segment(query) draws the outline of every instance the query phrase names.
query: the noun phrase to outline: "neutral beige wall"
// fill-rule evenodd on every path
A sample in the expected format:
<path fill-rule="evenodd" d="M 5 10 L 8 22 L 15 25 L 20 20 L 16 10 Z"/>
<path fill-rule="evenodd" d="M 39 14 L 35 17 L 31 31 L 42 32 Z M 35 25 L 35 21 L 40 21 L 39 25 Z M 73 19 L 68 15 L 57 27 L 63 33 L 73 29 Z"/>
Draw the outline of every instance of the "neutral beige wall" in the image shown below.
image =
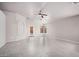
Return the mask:
<path fill-rule="evenodd" d="M 25 18 L 24 17 L 16 13 L 8 12 L 9 11 L 4 11 L 4 12 L 6 16 L 6 29 L 7 27 L 6 32 L 6 41 L 9 42 L 15 41 L 23 39 L 27 38 L 26 37 L 25 32 L 26 34 L 25 27 L 26 29 Z"/>
<path fill-rule="evenodd" d="M 6 26 L 6 21 L 4 13 L 0 10 L 0 47 L 2 47 L 6 42 L 6 27 L 5 24 Z"/>
<path fill-rule="evenodd" d="M 57 39 L 70 40 L 72 40 L 78 42 L 79 42 L 79 15 L 75 15 L 77 16 L 74 16 L 66 18 L 61 19 L 51 22 L 51 24 L 49 24 L 49 29 L 48 27 L 49 31 L 49 34 L 51 39 L 54 39 L 52 38 Z"/>
<path fill-rule="evenodd" d="M 17 39 L 16 37 L 17 40 L 26 39 L 27 37 L 27 33 L 28 35 L 27 29 L 26 18 L 23 16 L 19 14 L 16 14 L 17 25 L 18 29 L 17 27 L 18 31 L 17 29 Z"/>

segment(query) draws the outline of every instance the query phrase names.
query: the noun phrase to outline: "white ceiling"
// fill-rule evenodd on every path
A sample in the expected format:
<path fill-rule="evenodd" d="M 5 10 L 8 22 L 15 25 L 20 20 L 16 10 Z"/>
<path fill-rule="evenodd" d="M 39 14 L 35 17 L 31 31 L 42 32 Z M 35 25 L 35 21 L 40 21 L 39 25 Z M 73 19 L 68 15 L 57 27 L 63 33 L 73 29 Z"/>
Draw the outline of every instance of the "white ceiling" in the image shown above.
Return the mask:
<path fill-rule="evenodd" d="M 79 10 L 78 6 L 74 4 L 71 2 L 1 2 L 0 4 L 0 8 L 3 10 L 14 12 L 19 13 L 24 16 L 27 17 L 27 16 L 31 16 L 35 13 L 37 13 L 40 9 L 44 7 L 44 9 L 45 9 L 48 14 L 48 17 L 52 19 L 57 18 L 61 18 L 65 17 L 74 16 L 79 14 Z M 45 5 L 46 6 L 44 6 L 44 5 Z"/>

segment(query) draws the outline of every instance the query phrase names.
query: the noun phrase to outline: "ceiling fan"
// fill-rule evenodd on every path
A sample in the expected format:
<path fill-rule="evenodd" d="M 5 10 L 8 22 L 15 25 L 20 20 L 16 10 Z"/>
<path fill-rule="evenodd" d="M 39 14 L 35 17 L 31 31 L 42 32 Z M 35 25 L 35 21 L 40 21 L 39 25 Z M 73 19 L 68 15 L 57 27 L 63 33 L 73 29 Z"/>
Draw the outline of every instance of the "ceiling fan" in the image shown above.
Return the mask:
<path fill-rule="evenodd" d="M 41 17 L 41 18 L 45 18 L 43 17 L 48 15 L 47 14 L 45 8 L 47 4 L 45 1 L 42 5 L 42 8 L 39 10 L 38 15 L 42 16 Z"/>
<path fill-rule="evenodd" d="M 30 19 L 31 19 L 32 16 L 33 18 L 34 18 L 38 16 L 41 16 L 41 19 L 45 17 L 46 15 L 47 17 L 46 9 L 45 8 L 47 3 L 45 2 L 44 2 L 41 7 L 40 10 L 36 10 L 36 12 L 33 8 L 33 10 L 31 18 L 30 16 L 26 18 Z"/>
<path fill-rule="evenodd" d="M 40 10 L 38 14 L 39 16 L 40 14 L 41 18 L 45 18 L 43 17 L 48 15 L 47 14 L 42 12 L 42 10 Z"/>

